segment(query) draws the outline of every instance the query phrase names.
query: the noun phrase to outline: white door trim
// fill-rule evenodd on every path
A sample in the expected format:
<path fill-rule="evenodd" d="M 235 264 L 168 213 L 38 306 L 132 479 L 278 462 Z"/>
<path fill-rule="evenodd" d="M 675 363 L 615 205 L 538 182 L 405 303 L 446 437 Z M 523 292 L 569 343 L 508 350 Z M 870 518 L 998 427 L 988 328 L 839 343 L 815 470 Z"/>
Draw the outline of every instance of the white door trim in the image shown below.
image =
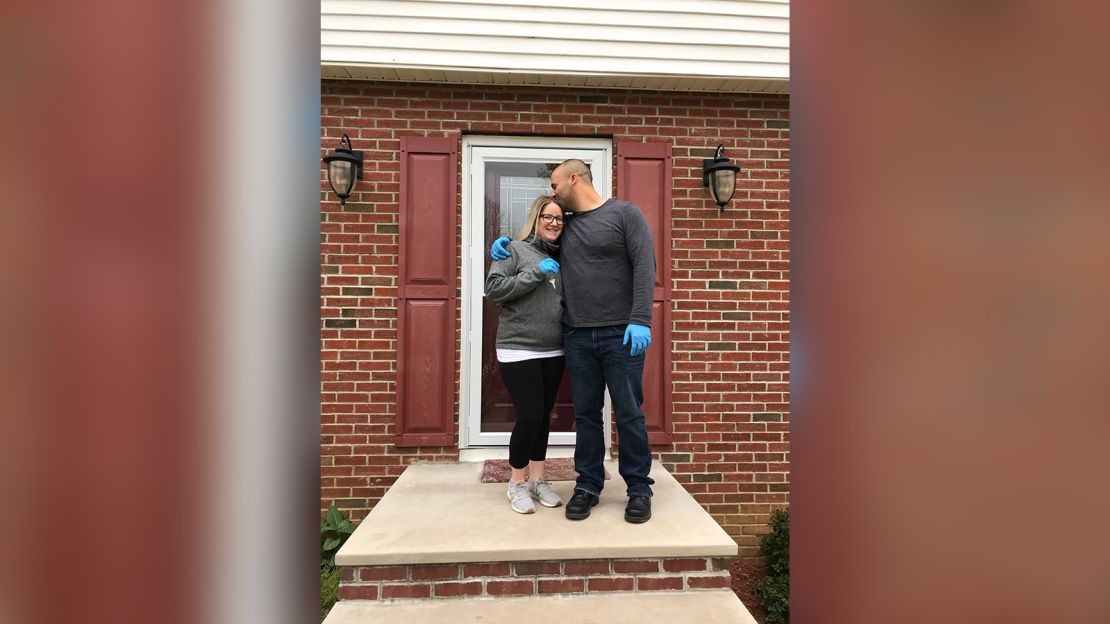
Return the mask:
<path fill-rule="evenodd" d="M 484 282 L 484 258 L 487 251 L 483 246 L 485 209 L 482 200 L 486 162 L 529 161 L 539 159 L 557 162 L 569 158 L 580 158 L 590 165 L 595 187 L 603 197 L 610 197 L 612 192 L 613 145 L 610 139 L 552 137 L 465 136 L 462 140 L 462 239 L 461 313 L 462 349 L 460 367 L 460 448 L 499 446 L 507 447 L 510 433 L 481 432 L 481 375 L 482 293 Z M 548 441 L 553 446 L 574 444 L 574 433 L 554 431 Z M 609 397 L 606 392 L 604 414 L 606 447 L 611 438 Z"/>

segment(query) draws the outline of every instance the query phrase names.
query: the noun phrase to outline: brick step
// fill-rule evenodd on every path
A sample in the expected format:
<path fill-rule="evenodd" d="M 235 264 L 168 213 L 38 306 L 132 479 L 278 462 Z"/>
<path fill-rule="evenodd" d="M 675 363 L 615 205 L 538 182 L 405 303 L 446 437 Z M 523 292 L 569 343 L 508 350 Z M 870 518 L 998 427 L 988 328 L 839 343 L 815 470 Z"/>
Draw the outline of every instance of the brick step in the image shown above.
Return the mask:
<path fill-rule="evenodd" d="M 455 608 L 487 617 L 484 608 L 510 617 L 512 604 L 541 615 L 549 608 L 565 609 L 569 615 L 584 608 L 612 609 L 619 621 L 666 621 L 647 607 L 628 607 L 641 597 L 652 596 L 645 605 L 700 605 L 694 613 L 719 613 L 720 620 L 699 616 L 696 621 L 749 621 L 747 611 L 730 590 L 729 566 L 738 549 L 734 541 L 657 461 L 650 472 L 655 481 L 651 521 L 634 525 L 624 521 L 625 486 L 615 462 L 607 463 L 611 478 L 588 519 L 577 521 L 566 520 L 563 509 L 538 506 L 535 514 L 513 513 L 505 496 L 506 484 L 481 484 L 481 463 L 410 465 L 338 552 L 335 561 L 342 568 L 336 621 L 419 621 L 442 614 L 461 622 Z M 572 495 L 573 481 L 552 482 L 553 489 L 566 500 Z M 684 616 L 672 621 L 695 621 Z M 570 621 L 586 621 L 572 615 Z"/>
<path fill-rule="evenodd" d="M 730 587 L 729 558 L 663 558 L 653 559 L 569 560 L 367 566 L 343 567 L 339 595 L 340 600 L 362 600 L 383 601 L 412 599 L 451 600 L 469 597 L 491 597 L 612 592 L 698 591 L 726 589 Z"/>
<path fill-rule="evenodd" d="M 665 593 L 622 593 L 520 597 L 493 599 L 489 598 L 472 598 L 450 601 L 377 602 L 358 600 L 345 600 L 334 606 L 323 624 L 410 624 L 416 622 L 424 624 L 455 624 L 476 623 L 487 624 L 533 622 L 604 622 L 608 624 L 642 624 L 646 622 L 666 622 L 670 624 L 755 624 L 754 619 L 735 595 L 729 589 L 694 593 L 681 592 Z"/>

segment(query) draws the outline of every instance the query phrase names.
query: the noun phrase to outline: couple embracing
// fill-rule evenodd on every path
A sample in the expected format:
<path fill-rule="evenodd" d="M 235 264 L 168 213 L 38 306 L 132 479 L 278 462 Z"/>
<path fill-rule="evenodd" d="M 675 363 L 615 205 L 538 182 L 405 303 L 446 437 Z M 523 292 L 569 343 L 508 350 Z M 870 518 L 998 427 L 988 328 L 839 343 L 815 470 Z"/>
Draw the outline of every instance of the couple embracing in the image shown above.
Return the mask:
<path fill-rule="evenodd" d="M 511 475 L 507 493 L 514 512 L 535 513 L 533 498 L 548 508 L 563 505 L 543 476 L 551 414 L 565 366 L 570 377 L 576 428 L 575 469 L 578 474 L 574 491 L 564 510 L 568 520 L 587 519 L 603 488 L 605 447 L 602 411 L 605 387 L 609 388 L 619 439 L 619 472 L 627 486 L 626 522 L 641 523 L 650 519 L 653 480 L 648 476 L 652 461 L 644 415 L 641 410 L 644 351 L 649 347 L 655 267 L 652 233 L 640 209 L 628 202 L 601 197 L 594 187 L 588 165 L 573 158 L 560 164 L 551 174 L 552 193 L 535 199 L 518 240 L 499 238 L 490 249 L 494 262 L 485 284 L 486 297 L 503 307 L 496 343 L 500 372 L 515 409 L 516 419 L 510 440 Z M 532 478 L 525 480 L 525 467 Z"/>

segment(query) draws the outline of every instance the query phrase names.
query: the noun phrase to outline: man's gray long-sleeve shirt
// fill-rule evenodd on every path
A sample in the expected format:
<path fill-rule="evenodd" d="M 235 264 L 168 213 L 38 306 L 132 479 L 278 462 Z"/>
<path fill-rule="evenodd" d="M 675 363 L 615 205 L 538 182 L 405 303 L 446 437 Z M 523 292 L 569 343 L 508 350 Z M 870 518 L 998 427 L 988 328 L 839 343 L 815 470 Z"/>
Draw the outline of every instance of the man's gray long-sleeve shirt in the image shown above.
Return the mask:
<path fill-rule="evenodd" d="M 627 201 L 609 199 L 596 210 L 570 214 L 560 242 L 562 251 L 560 269 L 563 276 L 564 322 L 572 326 L 583 327 L 635 324 L 651 327 L 652 301 L 656 267 L 651 229 L 639 208 Z"/>

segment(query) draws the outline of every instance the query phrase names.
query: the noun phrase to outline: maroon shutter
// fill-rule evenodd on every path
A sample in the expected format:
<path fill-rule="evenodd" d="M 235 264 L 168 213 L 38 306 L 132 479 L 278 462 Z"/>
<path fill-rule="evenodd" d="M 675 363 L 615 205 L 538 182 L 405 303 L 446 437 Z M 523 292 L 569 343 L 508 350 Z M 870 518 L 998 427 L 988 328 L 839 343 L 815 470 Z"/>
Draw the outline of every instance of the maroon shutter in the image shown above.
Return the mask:
<path fill-rule="evenodd" d="M 656 281 L 653 295 L 652 326 L 652 343 L 646 353 L 644 380 L 644 402 L 642 406 L 646 419 L 650 443 L 655 444 L 668 444 L 673 440 L 671 381 L 671 282 L 670 278 L 671 256 L 672 146 L 666 143 L 617 142 L 617 198 L 633 202 L 643 211 L 652 230 L 656 262 Z"/>
<path fill-rule="evenodd" d="M 402 137 L 400 147 L 399 233 L 397 399 L 396 446 L 446 446 L 455 444 L 453 397 L 456 355 L 455 327 L 456 323 L 457 253 L 456 235 L 457 223 L 456 198 L 458 157 L 457 138 Z"/>

